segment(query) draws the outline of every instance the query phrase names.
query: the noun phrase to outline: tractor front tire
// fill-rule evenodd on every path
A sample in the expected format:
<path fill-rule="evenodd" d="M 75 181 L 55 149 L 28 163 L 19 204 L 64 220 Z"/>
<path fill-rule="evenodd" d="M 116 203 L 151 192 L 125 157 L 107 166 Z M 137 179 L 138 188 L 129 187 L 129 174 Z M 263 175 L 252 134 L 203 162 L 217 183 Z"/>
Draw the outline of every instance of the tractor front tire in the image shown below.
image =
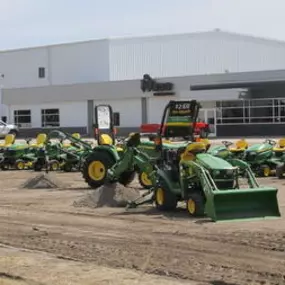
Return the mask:
<path fill-rule="evenodd" d="M 283 173 L 284 175 L 284 167 L 285 165 L 283 164 L 279 164 L 281 165 L 277 165 L 276 170 L 276 176 L 278 179 L 282 179 L 284 178 Z"/>
<path fill-rule="evenodd" d="M 109 169 L 114 165 L 116 161 L 115 160 L 112 156 L 105 152 L 103 152 L 95 151 L 87 157 L 83 165 L 82 170 L 83 177 L 85 181 L 90 187 L 95 189 L 103 185 L 104 184 L 108 169 Z"/>
<path fill-rule="evenodd" d="M 14 166 L 16 170 L 24 170 L 26 165 L 25 166 L 25 161 L 21 159 L 20 159 L 16 160 L 16 161 Z"/>
<path fill-rule="evenodd" d="M 155 196 L 155 204 L 157 209 L 161 211 L 171 211 L 175 210 L 177 206 L 177 202 L 178 202 L 176 197 L 174 194 L 162 187 L 159 187 L 155 189 L 154 198 Z"/>
<path fill-rule="evenodd" d="M 271 169 L 269 165 L 261 165 L 259 172 L 259 176 L 262 177 L 269 177 L 271 174 Z"/>
<path fill-rule="evenodd" d="M 189 195 L 186 201 L 186 207 L 187 211 L 190 215 L 191 216 L 196 217 L 200 217 L 205 215 L 205 200 L 201 193 L 193 193 Z"/>
<path fill-rule="evenodd" d="M 138 175 L 138 179 L 141 186 L 145 189 L 150 189 L 152 186 L 151 180 L 148 177 L 147 173 L 145 172 L 140 172 L 139 170 Z"/>

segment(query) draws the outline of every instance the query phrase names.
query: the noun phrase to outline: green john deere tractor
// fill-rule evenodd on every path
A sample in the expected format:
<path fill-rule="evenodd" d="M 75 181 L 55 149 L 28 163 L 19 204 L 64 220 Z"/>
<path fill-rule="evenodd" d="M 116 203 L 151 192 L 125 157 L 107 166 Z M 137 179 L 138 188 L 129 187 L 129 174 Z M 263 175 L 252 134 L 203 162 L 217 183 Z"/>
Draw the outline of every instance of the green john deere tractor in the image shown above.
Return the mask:
<path fill-rule="evenodd" d="M 112 182 L 120 181 L 125 174 L 133 172 L 137 167 L 146 172 L 153 185 L 148 194 L 130 203 L 128 207 L 135 207 L 145 203 L 154 202 L 158 210 L 167 211 L 175 209 L 179 201 L 185 201 L 188 213 L 192 216 L 202 216 L 206 214 L 214 221 L 218 221 L 261 218 L 271 218 L 280 216 L 277 198 L 277 189 L 272 187 L 265 187 L 259 186 L 253 173 L 247 163 L 237 159 L 233 159 L 229 162 L 206 153 L 206 145 L 201 142 L 194 142 L 193 131 L 200 106 L 196 100 L 180 102 L 170 101 L 164 110 L 162 123 L 166 128 L 163 133 L 160 129 L 156 142 L 156 149 L 159 155 L 152 159 L 145 153 L 138 148 L 141 142 L 139 134 L 133 134 L 127 139 L 125 148 L 119 160 L 109 169 L 105 181 Z M 186 146 L 166 148 L 163 143 L 162 133 L 167 137 L 188 137 L 189 141 Z M 172 116 L 191 117 L 193 124 L 182 125 L 172 123 Z M 239 168 L 245 172 L 247 185 L 243 186 L 239 172 Z"/>
<path fill-rule="evenodd" d="M 94 115 L 94 120 L 95 138 L 97 141 L 97 145 L 86 157 L 83 164 L 82 169 L 82 173 L 83 177 L 88 185 L 92 188 L 96 188 L 102 186 L 105 181 L 108 169 L 112 167 L 120 158 L 123 152 L 123 148 L 117 145 L 116 146 L 115 127 L 115 123 L 112 107 L 109 105 L 102 105 L 104 104 L 95 106 Z M 120 181 L 126 185 L 132 181 L 135 176 L 135 172 L 134 171 L 128 172 L 122 174 Z"/>

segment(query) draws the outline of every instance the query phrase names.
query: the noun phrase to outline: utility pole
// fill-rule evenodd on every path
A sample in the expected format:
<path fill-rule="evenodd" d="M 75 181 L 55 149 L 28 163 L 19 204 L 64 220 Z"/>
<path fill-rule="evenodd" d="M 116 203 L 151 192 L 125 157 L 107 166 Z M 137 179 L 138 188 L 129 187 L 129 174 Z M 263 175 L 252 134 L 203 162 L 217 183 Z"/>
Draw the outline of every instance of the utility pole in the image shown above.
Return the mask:
<path fill-rule="evenodd" d="M 0 104 L 1 104 L 0 108 L 1 112 L 0 117 L 1 119 L 3 115 L 3 85 L 2 81 L 4 78 L 4 74 L 0 72 Z"/>

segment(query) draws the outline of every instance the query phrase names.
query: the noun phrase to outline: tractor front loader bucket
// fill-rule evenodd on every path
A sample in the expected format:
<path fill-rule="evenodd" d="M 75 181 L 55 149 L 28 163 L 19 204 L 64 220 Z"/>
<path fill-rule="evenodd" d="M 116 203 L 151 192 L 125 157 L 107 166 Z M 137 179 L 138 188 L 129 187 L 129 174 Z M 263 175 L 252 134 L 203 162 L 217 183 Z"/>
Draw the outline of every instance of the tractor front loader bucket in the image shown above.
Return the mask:
<path fill-rule="evenodd" d="M 276 218 L 281 216 L 280 214 L 277 197 L 277 189 L 275 188 L 263 187 L 265 188 L 236 189 L 230 190 L 216 190 L 211 193 L 213 194 L 209 196 L 206 203 L 205 208 L 207 214 L 213 221 L 217 222 L 222 221 L 239 220 L 262 219 Z"/>

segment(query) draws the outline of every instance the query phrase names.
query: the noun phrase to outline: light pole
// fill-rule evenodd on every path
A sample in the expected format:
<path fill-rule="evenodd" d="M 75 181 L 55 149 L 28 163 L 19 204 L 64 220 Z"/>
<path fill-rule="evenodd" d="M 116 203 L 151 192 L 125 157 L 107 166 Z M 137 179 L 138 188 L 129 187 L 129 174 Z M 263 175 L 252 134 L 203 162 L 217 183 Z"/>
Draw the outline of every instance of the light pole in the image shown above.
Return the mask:
<path fill-rule="evenodd" d="M 1 106 L 0 108 L 1 112 L 0 117 L 1 119 L 3 115 L 3 86 L 2 81 L 4 78 L 4 74 L 2 73 L 0 73 L 0 81 L 1 79 L 0 84 L 0 102 Z"/>

